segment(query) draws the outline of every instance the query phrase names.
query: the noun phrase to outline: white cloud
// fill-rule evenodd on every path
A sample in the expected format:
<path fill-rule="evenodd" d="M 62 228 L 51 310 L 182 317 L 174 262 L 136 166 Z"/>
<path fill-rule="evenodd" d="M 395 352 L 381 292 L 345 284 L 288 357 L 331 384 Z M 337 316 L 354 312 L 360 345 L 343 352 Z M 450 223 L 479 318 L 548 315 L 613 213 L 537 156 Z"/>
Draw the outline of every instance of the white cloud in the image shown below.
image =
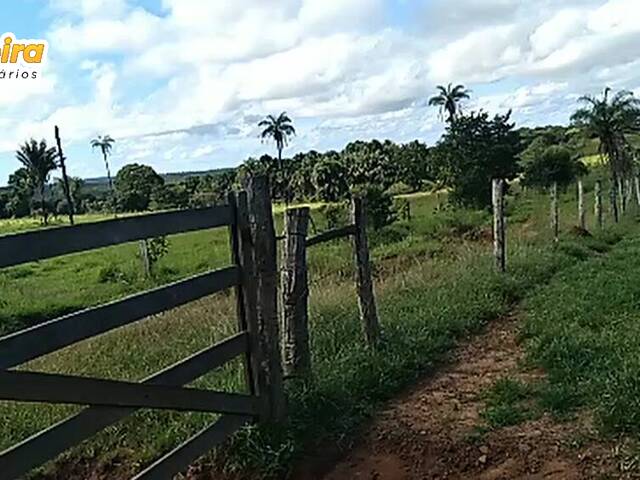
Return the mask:
<path fill-rule="evenodd" d="M 155 162 L 165 170 L 183 169 L 173 161 L 203 166 L 214 157 L 233 163 L 267 148 L 257 142 L 256 119 L 267 113 L 287 110 L 302 127 L 291 150 L 337 146 L 356 137 L 435 138 L 441 127 L 435 111 L 424 104 L 436 83 L 464 83 L 476 92 L 468 107 L 502 112 L 513 107 L 516 120 L 530 124 L 567 120 L 577 94 L 600 91 L 604 84 L 639 90 L 640 66 L 636 51 L 640 41 L 640 1 L 629 0 L 458 0 L 454 9 L 448 0 L 243 0 L 232 1 L 163 0 L 158 14 L 136 5 L 134 0 L 51 0 L 55 15 L 47 36 L 51 46 L 51 65 L 41 84 L 17 92 L 0 88 L 0 150 L 12 149 L 18 139 L 46 134 L 54 123 L 61 124 L 69 141 L 84 144 L 88 137 L 105 131 L 119 138 L 118 150 L 130 160 Z M 388 20 L 386 15 L 404 7 L 408 20 Z"/>

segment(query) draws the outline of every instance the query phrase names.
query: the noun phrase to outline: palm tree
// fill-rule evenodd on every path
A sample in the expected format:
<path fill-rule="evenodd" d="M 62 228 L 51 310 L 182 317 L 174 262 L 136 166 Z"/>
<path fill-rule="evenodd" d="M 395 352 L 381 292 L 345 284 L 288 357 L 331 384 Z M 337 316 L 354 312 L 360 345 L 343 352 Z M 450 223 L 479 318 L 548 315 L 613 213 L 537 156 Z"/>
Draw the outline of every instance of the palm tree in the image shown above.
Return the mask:
<path fill-rule="evenodd" d="M 113 201 L 113 186 L 111 174 L 108 160 L 108 156 L 111 154 L 112 146 L 115 141 L 110 135 L 99 136 L 91 141 L 91 147 L 95 149 L 99 147 L 102 153 L 105 164 L 107 174 L 110 193 Z"/>
<path fill-rule="evenodd" d="M 290 182 L 285 180 L 285 176 L 283 168 L 282 157 L 282 150 L 288 143 L 289 137 L 296 134 L 295 129 L 292 124 L 292 120 L 287 116 L 286 112 L 282 112 L 277 118 L 272 115 L 268 115 L 265 119 L 259 122 L 258 126 L 262 128 L 261 136 L 262 142 L 270 138 L 275 142 L 278 152 L 278 171 L 276 177 L 276 183 L 280 186 L 275 190 L 280 190 L 283 194 L 285 198 L 285 203 L 288 205 L 290 197 Z"/>
<path fill-rule="evenodd" d="M 461 111 L 460 102 L 470 98 L 470 90 L 466 89 L 462 84 L 456 85 L 454 88 L 450 82 L 446 87 L 440 85 L 436 86 L 439 92 L 437 95 L 431 97 L 428 102 L 430 106 L 436 106 L 440 107 L 440 116 L 443 117 L 446 111 L 448 115 L 447 121 L 450 122 L 454 120 Z"/>
<path fill-rule="evenodd" d="M 600 98 L 588 95 L 580 97 L 579 101 L 587 105 L 579 109 L 572 115 L 571 120 L 574 125 L 582 129 L 586 136 L 599 139 L 599 154 L 609 167 L 612 181 L 612 198 L 615 198 L 618 182 L 631 172 L 633 165 L 632 155 L 628 154 L 631 150 L 626 135 L 630 133 L 640 132 L 640 99 L 635 98 L 631 92 L 622 90 L 610 97 L 611 89 L 607 87 Z M 618 221 L 617 201 L 612 203 L 615 221 Z"/>
<path fill-rule="evenodd" d="M 278 154 L 279 166 L 282 167 L 282 150 L 288 143 L 289 137 L 296 134 L 295 129 L 292 124 L 292 120 L 287 116 L 286 112 L 282 112 L 277 118 L 272 115 L 268 115 L 265 119 L 259 122 L 258 126 L 263 128 L 261 134 L 261 138 L 263 141 L 270 138 L 276 143 Z"/>
<path fill-rule="evenodd" d="M 23 164 L 28 174 L 32 186 L 39 192 L 44 225 L 48 225 L 48 215 L 46 203 L 45 191 L 51 172 L 57 169 L 56 159 L 57 153 L 55 148 L 49 147 L 44 139 L 38 143 L 34 138 L 20 146 L 16 153 L 16 158 Z"/>

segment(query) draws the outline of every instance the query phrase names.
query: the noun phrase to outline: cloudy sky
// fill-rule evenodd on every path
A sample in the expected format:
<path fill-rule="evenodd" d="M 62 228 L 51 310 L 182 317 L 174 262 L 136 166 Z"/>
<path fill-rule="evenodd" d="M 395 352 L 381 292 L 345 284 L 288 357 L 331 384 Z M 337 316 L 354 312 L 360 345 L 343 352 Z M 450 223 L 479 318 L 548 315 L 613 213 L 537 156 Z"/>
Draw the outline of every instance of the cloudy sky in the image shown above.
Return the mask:
<path fill-rule="evenodd" d="M 113 157 L 114 170 L 129 162 L 146 163 L 162 172 L 196 170 L 236 165 L 248 156 L 271 152 L 274 147 L 260 143 L 256 123 L 264 114 L 288 111 L 299 132 L 286 153 L 313 149 L 339 149 L 353 139 L 388 138 L 401 142 L 418 138 L 432 144 L 443 130 L 436 111 L 425 104 L 437 83 L 462 82 L 473 90 L 473 100 L 466 106 L 501 113 L 512 107 L 519 125 L 566 123 L 580 94 L 598 92 L 606 85 L 640 92 L 640 0 L 98 0 L 22 0 L 1 5 L 0 33 L 13 32 L 17 38 L 46 39 L 49 45 L 48 60 L 37 80 L 0 80 L 0 186 L 18 166 L 13 154 L 18 143 L 32 136 L 53 142 L 53 124 L 60 125 L 72 175 L 88 177 L 104 175 L 101 157 L 87 145 L 92 136 L 107 133 L 118 139 Z"/>

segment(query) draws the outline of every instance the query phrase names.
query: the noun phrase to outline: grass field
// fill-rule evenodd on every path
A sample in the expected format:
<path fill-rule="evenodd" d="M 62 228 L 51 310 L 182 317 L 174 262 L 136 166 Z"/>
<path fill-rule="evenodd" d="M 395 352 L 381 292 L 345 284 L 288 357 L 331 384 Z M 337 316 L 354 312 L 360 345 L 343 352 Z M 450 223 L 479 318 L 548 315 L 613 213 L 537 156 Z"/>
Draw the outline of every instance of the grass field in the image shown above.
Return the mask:
<path fill-rule="evenodd" d="M 267 476 L 285 470 L 306 450 L 325 441 L 343 446 L 378 405 L 433 366 L 463 337 L 481 328 L 487 321 L 507 312 L 518 301 L 534 302 L 543 285 L 573 268 L 579 262 L 586 266 L 625 235 L 637 235 L 635 221 L 616 227 L 616 236 L 609 233 L 591 238 L 578 238 L 566 233 L 559 245 L 553 248 L 548 223 L 548 197 L 534 192 L 516 192 L 509 200 L 509 274 L 502 276 L 493 272 L 488 212 L 438 208 L 442 200 L 433 195 L 411 195 L 412 221 L 399 221 L 371 235 L 380 316 L 384 329 L 384 346 L 378 353 L 369 352 L 362 346 L 352 277 L 351 250 L 346 240 L 315 247 L 309 253 L 311 290 L 310 311 L 314 382 L 311 386 L 290 385 L 291 413 L 286 427 L 271 431 L 248 429 L 236 438 L 233 451 L 218 460 L 217 468 L 261 471 Z M 225 229 L 170 237 L 170 253 L 160 261 L 156 280 L 143 280 L 135 245 L 128 245 L 0 270 L 0 323 L 7 332 L 28 324 L 31 319 L 45 319 L 201 271 L 228 264 L 228 241 Z M 140 379 L 183 357 L 229 335 L 235 328 L 233 296 L 225 292 L 96 338 L 32 362 L 29 369 L 124 379 Z M 212 417 L 204 414 L 158 413 L 143 411 L 111 428 L 67 455 L 75 466 L 75 478 L 82 478 L 78 458 L 89 459 L 125 475 L 203 427 Z M 32 405 L 6 402 L 0 405 L 0 449 L 7 446 L 68 415 L 75 407 Z M 194 383 L 202 387 L 243 391 L 240 366 L 232 364 Z M 571 188 L 562 196 L 561 213 L 563 232 L 568 232 L 577 218 L 575 195 Z M 323 229 L 324 221 L 317 208 L 312 211 L 317 228 Z M 532 328 L 532 336 L 543 334 Z"/>
<path fill-rule="evenodd" d="M 541 288 L 524 303 L 524 325 L 522 334 L 528 354 L 528 367 L 543 367 L 548 376 L 543 382 L 534 384 L 518 384 L 506 379 L 497 389 L 503 391 L 500 402 L 502 410 L 513 424 L 523 420 L 521 402 L 528 402 L 527 412 L 539 415 L 546 411 L 566 420 L 570 420 L 585 408 L 594 413 L 596 425 L 605 433 L 627 433 L 637 439 L 640 432 L 640 359 L 640 315 L 638 287 L 640 279 L 640 238 L 635 235 L 624 239 L 606 255 L 589 255 L 588 260 L 561 272 L 547 285 Z M 531 399 L 536 402 L 537 408 L 531 409 Z"/>

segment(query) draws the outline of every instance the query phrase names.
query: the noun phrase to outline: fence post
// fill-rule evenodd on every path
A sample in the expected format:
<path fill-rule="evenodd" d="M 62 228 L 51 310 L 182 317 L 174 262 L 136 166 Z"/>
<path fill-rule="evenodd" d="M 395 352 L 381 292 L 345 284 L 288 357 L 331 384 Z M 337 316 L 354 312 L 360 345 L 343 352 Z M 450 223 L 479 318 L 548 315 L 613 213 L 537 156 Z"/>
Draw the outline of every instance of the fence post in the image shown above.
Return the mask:
<path fill-rule="evenodd" d="M 355 232 L 353 236 L 353 243 L 357 274 L 356 279 L 359 306 L 364 336 L 368 346 L 374 348 L 378 343 L 380 336 L 380 327 L 374 293 L 367 235 L 366 230 L 367 221 L 365 200 L 360 197 L 354 197 L 352 201 L 351 216 L 352 222 L 355 226 Z"/>
<path fill-rule="evenodd" d="M 554 243 L 559 241 L 559 216 L 558 193 L 558 187 L 557 182 L 553 182 L 551 189 L 551 225 L 554 239 Z"/>
<path fill-rule="evenodd" d="M 625 181 L 624 177 L 619 177 L 618 180 L 618 192 L 620 199 L 620 212 L 623 216 L 626 212 L 626 200 Z"/>
<path fill-rule="evenodd" d="M 619 219 L 618 199 L 617 186 L 617 178 L 613 177 L 611 181 L 610 195 L 611 207 L 611 212 L 615 223 L 618 223 Z"/>
<path fill-rule="evenodd" d="M 253 259 L 252 243 L 248 215 L 247 196 L 245 191 L 235 193 L 229 192 L 228 201 L 233 213 L 234 223 L 229 227 L 230 235 L 232 262 L 240 268 L 240 283 L 235 287 L 236 299 L 236 308 L 239 330 L 249 332 L 249 347 L 245 357 L 244 365 L 246 382 L 249 393 L 253 395 L 259 395 L 266 390 L 266 379 L 262 364 L 262 355 L 259 340 L 259 331 L 257 317 L 255 273 L 255 267 Z M 266 411 L 266 403 L 263 407 L 263 415 Z"/>
<path fill-rule="evenodd" d="M 584 200 L 584 190 L 583 183 L 581 179 L 579 179 L 577 184 L 578 194 L 578 225 L 583 231 L 586 230 L 586 216 Z"/>
<path fill-rule="evenodd" d="M 309 207 L 285 210 L 284 220 L 284 243 L 282 251 L 282 268 L 281 279 L 282 301 L 282 338 L 281 343 L 284 373 L 286 377 L 308 377 L 311 371 L 311 360 L 309 344 L 308 317 L 308 287 L 306 249 L 306 239 L 309 223 Z"/>
<path fill-rule="evenodd" d="M 261 368 L 264 372 L 265 378 L 264 390 L 260 393 L 265 396 L 267 404 L 267 419 L 274 422 L 282 422 L 286 413 L 286 405 L 283 381 L 282 365 L 279 344 L 279 326 L 277 308 L 277 286 L 278 280 L 276 242 L 269 183 L 265 176 L 249 176 L 246 183 L 249 215 L 255 270 L 256 294 L 256 310 L 259 340 L 263 357 Z"/>
<path fill-rule="evenodd" d="M 640 207 L 640 176 L 635 174 L 634 179 L 634 183 L 636 200 L 637 206 Z"/>
<path fill-rule="evenodd" d="M 602 195 L 602 182 L 598 179 L 595 184 L 594 194 L 595 196 L 595 210 L 596 224 L 599 229 L 603 229 L 603 218 Z"/>
<path fill-rule="evenodd" d="M 494 255 L 498 271 L 502 272 L 506 272 L 506 241 L 505 228 L 504 205 L 504 180 L 500 179 L 493 179 L 492 184 L 493 225 L 493 237 Z"/>
<path fill-rule="evenodd" d="M 145 278 L 151 278 L 151 265 L 149 257 L 148 243 L 146 239 L 139 241 L 139 248 L 140 256 L 142 264 L 143 272 Z"/>

